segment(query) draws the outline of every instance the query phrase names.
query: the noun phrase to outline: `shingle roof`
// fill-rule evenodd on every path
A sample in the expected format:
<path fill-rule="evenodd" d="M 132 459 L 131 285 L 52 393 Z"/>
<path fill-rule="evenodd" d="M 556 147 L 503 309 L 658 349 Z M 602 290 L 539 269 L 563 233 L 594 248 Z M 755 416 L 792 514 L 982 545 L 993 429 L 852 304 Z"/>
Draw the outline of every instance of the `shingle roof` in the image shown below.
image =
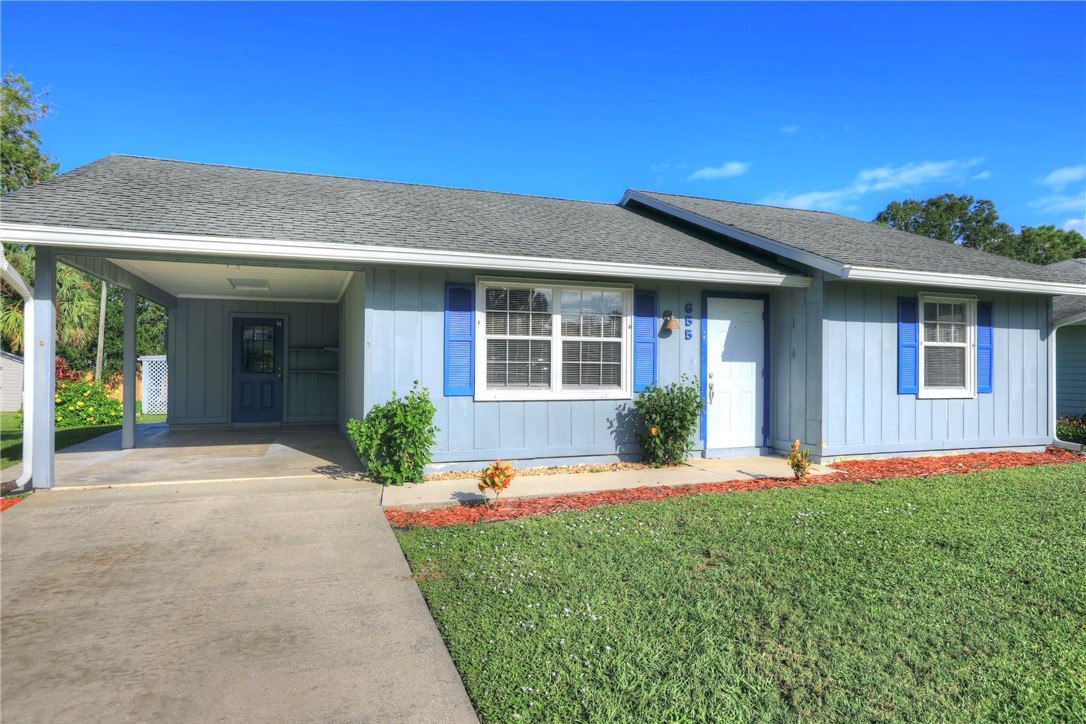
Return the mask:
<path fill-rule="evenodd" d="M 795 274 L 793 270 L 718 235 L 611 204 L 223 166 L 119 155 L 111 155 L 0 199 L 0 217 L 6 223 L 271 240 L 332 243 L 581 260 L 609 261 L 658 266 Z"/>
<path fill-rule="evenodd" d="M 1086 313 L 1086 296 L 1063 295 L 1054 298 L 1052 311 L 1054 323 L 1058 324 L 1063 321 L 1075 316 Z M 1086 286 L 1086 258 L 1078 258 L 1064 261 L 1046 266 L 1045 268 L 1064 276 L 1069 275 L 1080 283 Z"/>
<path fill-rule="evenodd" d="M 1055 277 L 1044 267 L 999 256 L 832 213 L 734 202 L 645 191 L 637 191 L 645 196 L 668 204 L 701 217 L 811 253 L 844 265 L 1043 281 L 1072 281 Z"/>

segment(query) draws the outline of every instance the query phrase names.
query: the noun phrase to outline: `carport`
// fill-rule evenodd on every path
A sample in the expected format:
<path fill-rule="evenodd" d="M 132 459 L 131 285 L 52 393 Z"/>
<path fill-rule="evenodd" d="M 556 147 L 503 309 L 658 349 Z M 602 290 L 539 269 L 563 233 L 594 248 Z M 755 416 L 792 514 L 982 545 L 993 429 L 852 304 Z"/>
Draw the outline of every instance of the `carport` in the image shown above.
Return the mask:
<path fill-rule="evenodd" d="M 346 415 L 360 416 L 360 387 L 339 374 L 345 363 L 361 371 L 362 279 L 359 265 L 327 260 L 275 259 L 266 244 L 232 247 L 230 255 L 209 248 L 202 254 L 181 254 L 161 248 L 179 243 L 153 235 L 115 234 L 87 241 L 88 234 L 56 229 L 14 230 L 8 225 L 3 239 L 36 246 L 34 286 L 26 289 L 26 377 L 23 473 L 18 482 L 37 489 L 87 484 L 89 468 L 57 463 L 54 447 L 56 323 L 55 284 L 58 261 L 125 289 L 123 429 L 99 442 L 118 452 L 178 439 L 184 430 L 271 425 L 298 432 L 311 425 L 340 441 Z M 136 304 L 138 295 L 166 307 L 168 318 L 167 358 L 170 372 L 167 424 L 176 430 L 175 436 L 136 434 Z M 187 447 L 209 444 L 220 437 L 189 434 Z M 344 351 L 341 340 L 355 347 Z M 73 246 L 83 240 L 88 248 Z"/>

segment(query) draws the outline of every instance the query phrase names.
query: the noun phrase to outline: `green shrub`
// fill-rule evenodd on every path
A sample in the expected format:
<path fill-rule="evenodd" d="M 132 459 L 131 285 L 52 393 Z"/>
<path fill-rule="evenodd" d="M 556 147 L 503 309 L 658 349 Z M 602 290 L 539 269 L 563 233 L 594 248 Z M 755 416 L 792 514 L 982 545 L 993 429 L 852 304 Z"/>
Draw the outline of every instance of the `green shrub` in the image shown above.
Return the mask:
<path fill-rule="evenodd" d="M 109 397 L 105 388 L 87 382 L 57 379 L 56 383 L 55 398 L 55 423 L 58 428 L 99 425 L 120 424 L 122 420 L 122 402 Z"/>
<path fill-rule="evenodd" d="M 374 480 L 385 485 L 401 485 L 406 481 L 423 482 L 424 466 L 431 461 L 431 451 L 438 429 L 432 423 L 436 410 L 425 387 L 420 390 L 416 379 L 410 393 L 399 399 L 394 391 L 390 400 L 382 405 L 375 405 L 362 421 L 351 419 L 347 422 L 348 435 L 356 444 L 359 457 Z"/>
<path fill-rule="evenodd" d="M 644 452 L 643 458 L 645 462 L 656 467 L 680 465 L 688 458 L 694 446 L 693 437 L 697 431 L 701 414 L 705 405 L 697 378 L 691 380 L 684 374 L 680 382 L 661 387 L 654 385 L 638 396 L 633 403 L 640 417 L 638 438 Z"/>
<path fill-rule="evenodd" d="M 1081 418 L 1071 417 L 1061 418 L 1056 421 L 1056 437 L 1060 440 L 1073 443 L 1086 444 L 1086 413 Z"/>

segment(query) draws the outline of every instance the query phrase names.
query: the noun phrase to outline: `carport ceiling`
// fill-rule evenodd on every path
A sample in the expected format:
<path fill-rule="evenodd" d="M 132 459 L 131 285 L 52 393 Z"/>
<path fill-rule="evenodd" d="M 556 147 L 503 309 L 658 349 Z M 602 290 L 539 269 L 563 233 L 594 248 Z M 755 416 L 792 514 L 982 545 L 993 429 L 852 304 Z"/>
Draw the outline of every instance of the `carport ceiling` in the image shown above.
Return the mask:
<path fill-rule="evenodd" d="M 322 302 L 337 302 L 350 278 L 350 271 L 301 268 L 291 268 L 242 265 L 123 259 L 111 259 L 114 263 L 179 298 L 210 298 L 288 300 Z"/>

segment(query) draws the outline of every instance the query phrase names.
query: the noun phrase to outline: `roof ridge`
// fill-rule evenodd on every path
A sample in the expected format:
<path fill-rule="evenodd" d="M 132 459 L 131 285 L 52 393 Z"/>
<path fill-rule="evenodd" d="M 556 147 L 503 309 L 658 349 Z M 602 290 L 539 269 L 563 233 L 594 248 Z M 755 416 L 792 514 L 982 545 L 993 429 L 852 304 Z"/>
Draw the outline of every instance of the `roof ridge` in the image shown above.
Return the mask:
<path fill-rule="evenodd" d="M 617 206 L 617 204 L 610 202 L 568 198 L 564 197 L 521 193 L 494 190 L 398 181 L 392 181 L 337 174 L 322 174 L 310 172 L 262 168 L 196 161 L 190 161 L 134 154 L 112 153 L 71 170 L 73 170 L 113 157 L 162 162 L 190 166 L 199 166 L 244 171 L 252 171 L 264 173 L 303 176 L 325 179 L 338 179 L 384 185 L 391 185 L 446 190 L 534 199 L 539 199 L 608 206 Z"/>
<path fill-rule="evenodd" d="M 874 222 L 867 222 L 839 213 L 821 210 L 807 209 L 769 204 L 732 200 L 706 196 L 702 196 L 636 189 L 629 189 L 633 192 L 702 200 L 763 208 L 767 208 L 816 214 L 821 214 L 869 224 Z"/>

